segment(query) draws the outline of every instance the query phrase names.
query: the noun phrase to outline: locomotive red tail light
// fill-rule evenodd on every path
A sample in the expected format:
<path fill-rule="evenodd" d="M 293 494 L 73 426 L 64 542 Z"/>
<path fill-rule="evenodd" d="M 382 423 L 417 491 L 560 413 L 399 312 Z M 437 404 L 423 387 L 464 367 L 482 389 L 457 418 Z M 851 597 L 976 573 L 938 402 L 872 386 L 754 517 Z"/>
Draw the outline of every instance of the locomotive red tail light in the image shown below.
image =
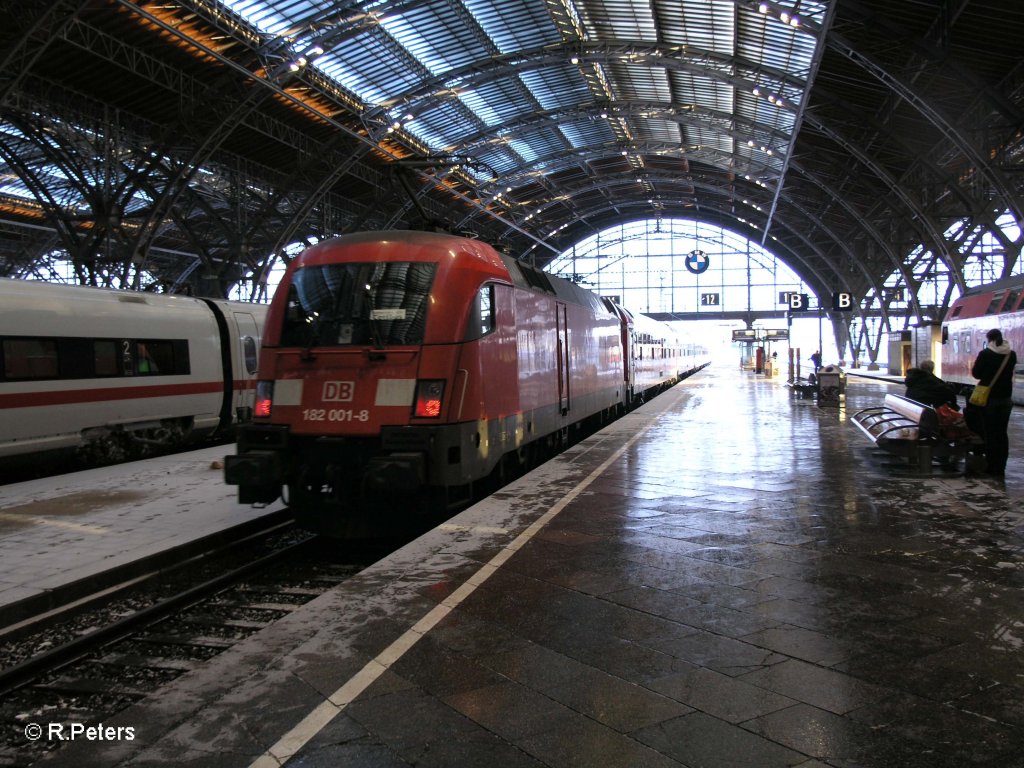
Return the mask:
<path fill-rule="evenodd" d="M 254 411 L 254 416 L 258 418 L 265 418 L 271 415 L 273 399 L 273 381 L 258 381 L 256 387 L 256 393 Z"/>
<path fill-rule="evenodd" d="M 414 409 L 414 416 L 421 418 L 438 418 L 441 413 L 445 381 L 441 380 L 418 380 Z"/>

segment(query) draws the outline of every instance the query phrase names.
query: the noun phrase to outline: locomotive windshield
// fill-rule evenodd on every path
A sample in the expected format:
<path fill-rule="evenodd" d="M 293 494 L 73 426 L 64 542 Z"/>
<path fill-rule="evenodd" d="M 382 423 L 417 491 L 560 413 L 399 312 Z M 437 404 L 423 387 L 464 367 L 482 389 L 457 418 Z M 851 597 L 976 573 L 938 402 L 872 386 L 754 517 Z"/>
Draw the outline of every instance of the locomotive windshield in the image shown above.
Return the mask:
<path fill-rule="evenodd" d="M 417 262 L 375 262 L 317 265 L 300 268 L 293 274 L 281 344 L 286 346 L 397 345 L 422 344 L 430 291 L 437 264 Z"/>

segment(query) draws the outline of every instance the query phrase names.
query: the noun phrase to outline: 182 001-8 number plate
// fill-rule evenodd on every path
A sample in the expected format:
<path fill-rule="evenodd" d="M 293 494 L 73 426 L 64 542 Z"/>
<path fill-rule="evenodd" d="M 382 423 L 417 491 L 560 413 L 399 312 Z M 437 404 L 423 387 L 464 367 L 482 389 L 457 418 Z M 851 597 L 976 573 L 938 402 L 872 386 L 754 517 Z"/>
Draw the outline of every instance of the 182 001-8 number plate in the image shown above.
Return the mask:
<path fill-rule="evenodd" d="M 302 409 L 302 420 L 307 421 L 350 422 L 356 421 L 366 423 L 370 417 L 370 413 L 368 409 L 363 409 L 359 410 L 334 408 L 330 409 L 316 408 Z"/>

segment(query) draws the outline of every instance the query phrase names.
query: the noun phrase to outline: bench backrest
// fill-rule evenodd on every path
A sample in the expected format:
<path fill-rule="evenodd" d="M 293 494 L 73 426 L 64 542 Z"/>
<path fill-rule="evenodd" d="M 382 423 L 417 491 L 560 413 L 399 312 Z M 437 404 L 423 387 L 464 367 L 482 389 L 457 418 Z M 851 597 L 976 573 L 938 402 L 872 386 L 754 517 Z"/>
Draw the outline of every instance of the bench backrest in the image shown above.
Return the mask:
<path fill-rule="evenodd" d="M 939 425 L 938 416 L 934 408 L 930 406 L 899 395 L 887 394 L 885 398 L 885 406 L 905 418 L 915 422 L 919 425 L 920 433 L 922 437 L 938 434 Z"/>

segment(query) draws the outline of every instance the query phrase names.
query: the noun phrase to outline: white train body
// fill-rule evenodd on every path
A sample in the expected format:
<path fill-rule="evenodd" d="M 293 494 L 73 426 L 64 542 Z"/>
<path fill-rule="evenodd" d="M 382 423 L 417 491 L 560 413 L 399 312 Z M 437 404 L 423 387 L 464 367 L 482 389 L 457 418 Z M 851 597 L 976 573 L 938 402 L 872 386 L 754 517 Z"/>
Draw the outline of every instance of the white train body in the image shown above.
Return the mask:
<path fill-rule="evenodd" d="M 142 441 L 171 443 L 224 430 L 252 414 L 256 363 L 266 307 L 260 305 L 4 279 L 0 279 L 0 458 L 75 447 L 116 433 Z"/>

